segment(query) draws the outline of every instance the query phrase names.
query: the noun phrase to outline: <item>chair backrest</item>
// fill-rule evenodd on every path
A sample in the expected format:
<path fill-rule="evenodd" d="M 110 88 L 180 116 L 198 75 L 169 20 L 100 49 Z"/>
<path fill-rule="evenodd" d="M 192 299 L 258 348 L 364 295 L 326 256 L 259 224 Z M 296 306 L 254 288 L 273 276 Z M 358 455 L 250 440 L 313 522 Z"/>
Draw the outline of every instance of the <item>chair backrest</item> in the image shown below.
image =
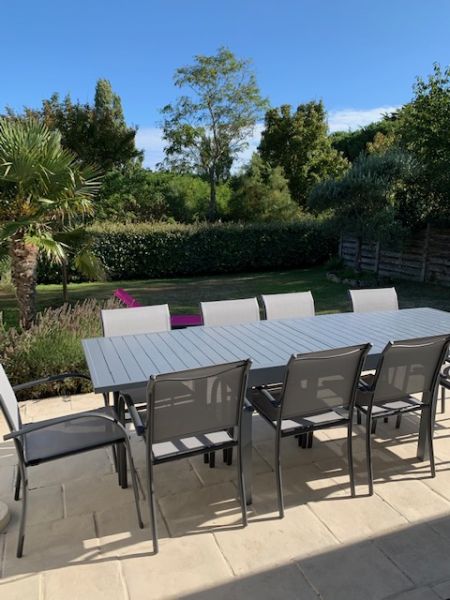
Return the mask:
<path fill-rule="evenodd" d="M 20 417 L 18 405 L 16 397 L 11 385 L 2 365 L 0 365 L 0 406 L 5 418 L 10 431 L 14 431 L 20 429 Z"/>
<path fill-rule="evenodd" d="M 425 403 L 431 402 L 435 387 L 437 385 L 441 367 L 447 355 L 450 339 L 450 335 L 437 336 L 390 342 L 383 351 L 373 382 L 374 390 L 373 402 L 377 404 L 400 399 L 412 394 L 423 394 L 422 399 Z"/>
<path fill-rule="evenodd" d="M 239 425 L 246 391 L 248 371 L 251 364 L 251 360 L 246 360 L 162 375 L 153 376 L 148 384 L 147 423 L 151 423 L 153 429 L 149 432 L 151 443 L 161 442 L 232 428 Z"/>
<path fill-rule="evenodd" d="M 364 344 L 353 346 L 305 354 L 293 355 L 288 363 L 286 374 L 280 401 L 282 419 L 299 418 L 321 413 L 339 407 L 352 407 L 354 402 L 357 386 L 366 356 L 372 344 Z"/>
<path fill-rule="evenodd" d="M 256 298 L 206 302 L 201 302 L 200 307 L 204 326 L 236 325 L 260 320 L 260 315 L 259 306 Z"/>
<path fill-rule="evenodd" d="M 167 304 L 159 305 L 129 308 L 113 309 L 102 310 L 101 315 L 104 337 L 152 333 L 166 331 L 170 330 L 171 326 L 170 321 L 170 312 Z"/>
<path fill-rule="evenodd" d="M 266 319 L 277 319 L 300 318 L 315 316 L 315 309 L 313 296 L 310 291 L 305 292 L 279 294 L 261 295 L 265 309 Z"/>
<path fill-rule="evenodd" d="M 394 287 L 390 288 L 365 289 L 353 290 L 349 290 L 350 297 L 352 302 L 353 312 L 372 312 L 381 311 L 398 310 L 398 300 L 396 291 Z"/>

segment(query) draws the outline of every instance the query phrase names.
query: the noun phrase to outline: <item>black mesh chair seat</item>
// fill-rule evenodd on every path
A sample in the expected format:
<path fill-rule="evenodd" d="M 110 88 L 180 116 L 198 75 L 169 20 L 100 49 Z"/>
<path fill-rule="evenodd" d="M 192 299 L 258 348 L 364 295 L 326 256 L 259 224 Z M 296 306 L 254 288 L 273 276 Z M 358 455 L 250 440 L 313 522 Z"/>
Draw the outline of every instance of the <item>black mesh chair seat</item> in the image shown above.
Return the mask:
<path fill-rule="evenodd" d="M 45 428 L 24 434 L 24 458 L 27 466 L 33 465 L 72 454 L 97 448 L 124 440 L 124 432 L 112 421 L 108 421 L 96 415 L 102 414 L 114 417 L 116 412 L 108 406 L 91 411 L 91 416 L 80 418 L 59 423 L 52 419 L 39 422 Z"/>
<path fill-rule="evenodd" d="M 287 419 L 283 419 L 281 425 L 281 431 L 282 435 L 291 434 L 296 430 L 301 431 L 326 427 L 348 421 L 349 415 L 348 408 L 342 407 L 312 415 L 303 416 L 299 418 Z M 278 403 L 274 403 L 266 396 L 261 393 L 259 395 L 255 394 L 252 395 L 252 403 L 257 410 L 264 416 L 273 423 L 275 428 L 280 415 L 280 407 Z"/>
<path fill-rule="evenodd" d="M 394 400 L 378 405 L 373 405 L 371 410 L 373 418 L 388 416 L 402 412 L 407 412 L 419 410 L 423 407 L 423 403 L 410 396 L 396 400 Z M 361 405 L 357 407 L 363 412 L 367 412 L 367 407 Z"/>
<path fill-rule="evenodd" d="M 191 455 L 195 452 L 201 454 L 213 449 L 215 450 L 236 445 L 237 442 L 234 439 L 227 431 L 217 431 L 219 432 L 205 433 L 194 436 L 153 444 L 153 454 L 155 463 L 162 462 L 186 454 Z"/>

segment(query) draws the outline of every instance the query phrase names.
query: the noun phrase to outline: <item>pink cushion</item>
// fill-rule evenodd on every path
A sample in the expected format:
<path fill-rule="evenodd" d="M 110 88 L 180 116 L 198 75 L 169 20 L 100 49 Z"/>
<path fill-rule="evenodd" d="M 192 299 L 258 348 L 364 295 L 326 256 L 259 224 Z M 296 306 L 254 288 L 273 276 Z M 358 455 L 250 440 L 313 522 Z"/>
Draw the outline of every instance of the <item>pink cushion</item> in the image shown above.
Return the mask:
<path fill-rule="evenodd" d="M 202 319 L 200 315 L 191 314 L 189 315 L 175 315 L 171 316 L 171 323 L 172 327 L 182 327 L 197 326 L 202 325 Z"/>

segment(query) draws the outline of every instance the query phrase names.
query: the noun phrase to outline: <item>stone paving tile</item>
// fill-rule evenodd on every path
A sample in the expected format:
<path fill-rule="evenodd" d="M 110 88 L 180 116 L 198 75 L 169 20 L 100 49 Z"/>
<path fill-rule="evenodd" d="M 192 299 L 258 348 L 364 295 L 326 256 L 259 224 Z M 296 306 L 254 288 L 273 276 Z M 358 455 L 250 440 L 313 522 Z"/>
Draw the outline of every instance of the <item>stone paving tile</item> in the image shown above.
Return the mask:
<path fill-rule="evenodd" d="M 442 582 L 434 586 L 433 587 L 433 591 L 436 593 L 438 597 L 444 600 L 448 600 L 450 597 L 450 580 L 449 580 Z"/>
<path fill-rule="evenodd" d="M 13 492 L 15 472 L 15 466 L 9 465 L 1 466 L 1 459 L 0 462 L 0 498 L 4 498 L 9 501 Z"/>
<path fill-rule="evenodd" d="M 151 532 L 149 521 L 147 501 L 141 501 L 141 511 L 144 524 L 144 529 L 139 529 L 134 508 L 134 504 L 127 507 L 121 506 L 109 508 L 94 514 L 99 539 L 100 551 L 100 559 L 143 553 L 147 554 L 152 551 Z M 169 537 L 166 525 L 157 507 L 157 527 L 159 541 Z"/>
<path fill-rule="evenodd" d="M 182 596 L 184 600 L 219 600 L 240 600 L 244 599 L 271 600 L 278 598 L 285 600 L 318 600 L 318 596 L 308 583 L 296 564 L 287 564 L 272 570 L 266 570 L 244 577 L 235 578 L 227 583 L 214 587 Z"/>
<path fill-rule="evenodd" d="M 27 574 L 22 576 L 0 580 L 0 597 L 4 600 L 41 600 L 42 596 L 41 591 L 42 585 L 41 581 L 42 577 L 41 575 L 29 575 Z"/>
<path fill-rule="evenodd" d="M 269 517 L 265 514 L 253 516 L 247 528 L 224 531 L 215 531 L 214 535 L 222 552 L 236 575 L 245 576 L 252 572 L 269 569 L 318 552 L 325 552 L 338 546 L 338 542 L 326 527 L 312 512 L 307 506 L 302 505 L 287 511 L 284 519 Z"/>
<path fill-rule="evenodd" d="M 84 600 L 88 599 L 103 600 L 127 600 L 125 585 L 121 576 L 120 565 L 118 561 L 110 561 L 105 563 L 87 564 L 80 564 L 44 572 L 44 594 L 45 600 L 59 600 L 66 598 L 72 600 Z"/>
<path fill-rule="evenodd" d="M 91 452 L 66 457 L 29 468 L 29 489 L 44 487 L 56 484 L 62 484 L 86 477 L 95 472 L 97 476 L 112 474 L 114 471 L 112 462 L 106 449 L 102 448 Z"/>
<path fill-rule="evenodd" d="M 7 541 L 3 568 L 3 575 L 7 577 L 42 571 L 48 569 L 57 569 L 69 564 L 93 559 L 99 552 L 98 542 L 94 519 L 92 513 L 40 524 L 31 525 L 26 528 L 26 533 L 23 558 L 16 559 L 16 552 L 18 529 L 18 520 L 16 514 L 8 529 Z"/>
<path fill-rule="evenodd" d="M 370 539 L 403 526 L 408 526 L 408 521 L 379 497 L 375 495 L 370 497 L 366 496 L 328 499 L 316 501 L 312 499 L 309 504 L 311 509 L 342 543 L 348 543 L 363 539 Z"/>
<path fill-rule="evenodd" d="M 341 546 L 336 551 L 323 552 L 315 556 L 300 561 L 300 568 L 307 578 L 318 591 L 324 600 L 381 600 L 390 595 L 404 591 L 413 587 L 411 582 L 371 541 L 349 546 Z"/>
<path fill-rule="evenodd" d="M 202 532 L 218 527 L 241 527 L 242 518 L 237 489 L 232 483 L 223 483 L 203 488 L 199 490 L 182 493 L 175 495 L 158 498 L 158 502 L 170 532 L 171 536 L 176 536 Z"/>
<path fill-rule="evenodd" d="M 211 533 L 161 541 L 160 554 L 121 559 L 122 571 L 126 582 L 129 600 L 138 600 L 179 599 L 193 593 L 218 586 L 230 580 L 232 574 Z M 209 598 L 218 598 L 214 593 Z"/>
<path fill-rule="evenodd" d="M 126 505 L 134 502 L 134 497 L 131 485 L 126 489 L 122 489 L 118 484 L 116 474 L 112 474 L 99 477 L 82 478 L 64 483 L 64 489 L 65 509 L 68 516 L 103 510 L 108 507 Z"/>
<path fill-rule="evenodd" d="M 442 579 L 450 579 L 450 540 L 443 537 L 426 524 L 406 528 L 402 531 L 381 537 L 374 543 L 416 584 L 422 585 L 434 583 Z"/>
<path fill-rule="evenodd" d="M 429 488 L 421 480 L 401 480 L 384 483 L 383 482 L 375 484 L 375 493 L 379 496 L 410 521 L 415 522 L 450 514 L 450 503 Z"/>
<path fill-rule="evenodd" d="M 392 595 L 385 599 L 387 600 L 439 600 L 439 596 L 429 587 L 422 587 L 408 590 L 399 594 Z"/>

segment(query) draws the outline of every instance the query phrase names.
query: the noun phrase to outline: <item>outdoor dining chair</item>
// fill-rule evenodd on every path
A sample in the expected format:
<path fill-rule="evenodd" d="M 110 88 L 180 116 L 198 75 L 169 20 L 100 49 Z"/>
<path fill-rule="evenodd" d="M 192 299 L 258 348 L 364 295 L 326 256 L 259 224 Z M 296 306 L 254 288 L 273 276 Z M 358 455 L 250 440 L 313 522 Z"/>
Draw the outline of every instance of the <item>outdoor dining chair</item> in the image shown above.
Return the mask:
<path fill-rule="evenodd" d="M 25 537 L 25 528 L 28 503 L 28 483 L 27 468 L 68 456 L 86 452 L 107 446 L 120 444 L 124 446 L 128 455 L 130 466 L 139 527 L 144 528 L 140 511 L 136 472 L 127 433 L 118 416 L 112 407 L 104 407 L 94 410 L 77 413 L 27 424 L 22 424 L 15 392 L 51 382 L 62 381 L 68 378 L 89 378 L 78 373 L 68 373 L 57 376 L 53 376 L 12 387 L 1 364 L 0 366 L 0 406 L 10 432 L 4 436 L 4 440 L 13 440 L 18 458 L 18 467 L 15 488 L 15 500 L 19 500 L 22 488 L 22 505 L 17 550 L 17 558 L 22 557 Z"/>
<path fill-rule="evenodd" d="M 435 467 L 433 445 L 434 419 L 440 373 L 450 342 L 450 334 L 392 342 L 388 343 L 383 352 L 376 373 L 363 375 L 357 397 L 356 407 L 359 413 L 365 414 L 367 467 L 369 495 L 373 495 L 373 471 L 371 449 L 371 441 L 372 421 L 391 416 L 399 418 L 403 413 L 420 412 L 426 428 L 431 470 L 431 476 L 435 477 Z M 413 395 L 420 395 L 418 399 Z"/>
<path fill-rule="evenodd" d="M 204 326 L 217 326 L 236 325 L 259 321 L 260 319 L 260 312 L 259 305 L 256 298 L 248 298 L 243 299 L 203 302 L 200 303 L 200 309 Z M 233 448 L 223 450 L 223 459 L 228 465 L 232 465 Z M 215 452 L 209 454 L 209 456 L 205 455 L 205 463 L 209 463 L 210 467 L 215 467 Z"/>
<path fill-rule="evenodd" d="M 315 316 L 315 309 L 313 296 L 310 291 L 302 292 L 263 295 L 261 296 L 265 311 L 266 319 L 289 319 L 309 317 Z"/>
<path fill-rule="evenodd" d="M 204 326 L 215 326 L 236 325 L 259 321 L 260 319 L 260 312 L 258 303 L 256 298 L 245 298 L 247 299 L 227 300 L 221 301 L 201 302 L 200 307 Z"/>
<path fill-rule="evenodd" d="M 398 310 L 398 300 L 396 291 L 394 287 L 390 288 L 362 289 L 353 290 L 349 290 L 349 293 L 352 303 L 353 312 L 370 312 L 383 311 Z"/>
<path fill-rule="evenodd" d="M 347 424 L 347 448 L 351 495 L 355 494 L 352 443 L 353 415 L 358 383 L 366 356 L 372 344 L 364 344 L 355 346 L 310 353 L 293 355 L 288 363 L 284 382 L 279 397 L 275 397 L 265 388 L 255 388 L 251 401 L 254 407 L 275 432 L 275 468 L 278 504 L 280 518 L 284 518 L 284 506 L 282 486 L 281 457 L 281 440 L 286 437 L 309 434 L 317 430 Z"/>
<path fill-rule="evenodd" d="M 156 305 L 136 307 L 132 309 L 127 308 L 111 309 L 107 309 L 101 310 L 101 314 L 102 328 L 104 337 L 145 334 L 162 332 L 171 330 L 170 314 L 168 304 Z M 146 402 L 146 388 L 144 386 L 128 390 L 128 394 L 132 396 L 137 404 Z M 109 395 L 104 393 L 105 405 L 109 405 Z"/>
<path fill-rule="evenodd" d="M 237 461 L 239 490 L 243 525 L 247 526 L 246 503 L 242 458 L 241 431 L 243 410 L 250 360 L 246 360 L 150 377 L 147 391 L 147 405 L 144 411 L 139 411 L 130 396 L 124 394 L 120 397 L 127 406 L 135 425 L 137 433 L 144 436 L 146 444 L 146 461 L 148 488 L 148 496 L 154 552 L 158 553 L 158 539 L 155 510 L 155 496 L 154 465 L 220 450 L 237 447 L 238 460 Z"/>

